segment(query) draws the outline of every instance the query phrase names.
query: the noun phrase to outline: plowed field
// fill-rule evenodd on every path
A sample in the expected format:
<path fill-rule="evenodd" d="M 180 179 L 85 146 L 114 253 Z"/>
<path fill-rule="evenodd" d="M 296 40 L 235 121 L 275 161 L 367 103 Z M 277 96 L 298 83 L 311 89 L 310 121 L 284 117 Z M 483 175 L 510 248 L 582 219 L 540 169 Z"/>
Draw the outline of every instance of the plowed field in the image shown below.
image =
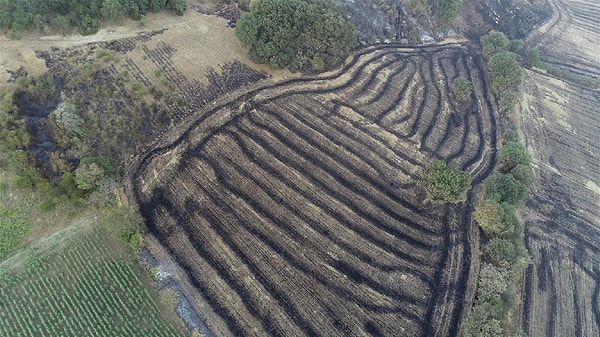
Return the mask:
<path fill-rule="evenodd" d="M 526 243 L 534 262 L 526 274 L 524 290 L 523 328 L 531 337 L 554 336 L 600 336 L 600 104 L 600 92 L 577 84 L 566 82 L 537 72 L 526 72 L 524 78 L 524 96 L 521 104 L 522 130 L 528 148 L 533 154 L 537 180 L 532 187 L 528 207 L 523 214 L 526 232 Z M 586 76 L 597 80 L 600 75 L 600 17 L 597 0 L 552 0 L 554 15 L 552 20 L 527 40 L 540 46 L 546 61 L 578 75 Z"/>
<path fill-rule="evenodd" d="M 470 201 L 454 206 L 437 206 L 424 202 L 424 191 L 416 186 L 419 171 L 432 159 L 445 159 L 453 166 L 470 171 L 475 184 L 488 175 L 495 163 L 496 122 L 481 59 L 467 46 L 451 44 L 409 49 L 396 46 L 383 46 L 363 50 L 352 57 L 341 71 L 327 75 L 263 84 L 229 94 L 182 123 L 185 127 L 162 138 L 129 169 L 129 192 L 146 220 L 147 229 L 184 268 L 195 290 L 211 306 L 214 317 L 207 310 L 207 324 L 216 335 L 271 336 L 456 336 L 464 309 L 469 309 L 467 286 L 476 271 L 478 256 L 472 257 L 475 229 L 470 222 Z M 450 97 L 450 83 L 460 75 L 472 81 L 475 90 L 469 103 L 458 107 Z M 224 322 L 223 328 L 215 327 L 217 321 Z"/>

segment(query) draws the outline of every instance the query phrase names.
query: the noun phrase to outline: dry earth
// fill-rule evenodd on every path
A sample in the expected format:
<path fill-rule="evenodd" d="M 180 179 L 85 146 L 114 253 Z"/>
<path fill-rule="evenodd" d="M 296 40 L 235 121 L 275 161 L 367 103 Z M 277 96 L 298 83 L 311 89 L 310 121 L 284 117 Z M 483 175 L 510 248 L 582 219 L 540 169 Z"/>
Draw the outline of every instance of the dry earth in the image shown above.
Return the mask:
<path fill-rule="evenodd" d="M 542 73 L 527 71 L 524 76 L 524 92 L 520 107 L 522 135 L 534 158 L 536 177 L 526 209 L 522 215 L 525 221 L 526 243 L 534 262 L 527 272 L 524 287 L 523 328 L 531 337 L 556 336 L 600 336 L 600 98 L 600 92 L 554 78 Z M 562 65 L 571 71 L 596 78 L 600 75 L 600 16 L 597 2 L 554 0 L 552 4 L 555 11 L 554 19 L 530 36 L 527 42 L 538 44 L 542 49 L 547 61 L 555 65 Z"/>

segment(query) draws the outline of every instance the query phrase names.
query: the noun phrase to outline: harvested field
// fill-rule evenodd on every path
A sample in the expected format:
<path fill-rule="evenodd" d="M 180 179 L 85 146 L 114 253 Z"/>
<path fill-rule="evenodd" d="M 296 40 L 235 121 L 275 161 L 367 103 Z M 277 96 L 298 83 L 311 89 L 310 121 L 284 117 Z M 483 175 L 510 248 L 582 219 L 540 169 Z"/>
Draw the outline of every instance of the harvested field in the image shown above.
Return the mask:
<path fill-rule="evenodd" d="M 588 76 L 597 80 L 600 76 L 600 52 L 599 48 L 600 42 L 600 13 L 597 1 L 589 0 L 550 0 L 554 12 L 551 20 L 529 36 L 526 41 L 529 46 L 541 48 L 543 60 L 572 73 L 583 76 Z"/>
<path fill-rule="evenodd" d="M 525 72 L 525 95 L 521 109 L 522 114 L 522 129 L 527 145 L 534 157 L 536 180 L 531 191 L 527 209 L 523 212 L 526 234 L 526 244 L 535 262 L 526 274 L 523 325 L 529 336 L 595 336 L 600 334 L 600 215 L 598 211 L 600 207 L 600 151 L 600 93 L 531 72 Z"/>
<path fill-rule="evenodd" d="M 146 220 L 147 229 L 187 272 L 190 283 L 216 314 L 205 312 L 207 325 L 215 335 L 272 336 L 454 336 L 472 298 L 467 289 L 476 270 L 478 257 L 471 257 L 479 232 L 470 222 L 471 197 L 464 204 L 441 206 L 424 203 L 424 192 L 416 186 L 417 174 L 431 159 L 445 159 L 453 166 L 470 171 L 476 184 L 488 175 L 496 161 L 496 123 L 488 85 L 481 71 L 484 62 L 467 46 L 450 44 L 409 49 L 392 45 L 366 49 L 354 55 L 340 72 L 248 87 L 210 104 L 180 124 L 188 126 L 165 136 L 133 163 L 128 171 L 128 191 Z M 475 90 L 469 103 L 458 106 L 450 99 L 449 86 L 457 76 L 464 76 L 472 82 Z"/>
<path fill-rule="evenodd" d="M 600 202 L 600 92 L 578 84 L 562 81 L 542 73 L 527 71 L 524 76 L 524 94 L 521 104 L 521 133 L 534 159 L 536 179 L 530 193 L 530 200 L 522 215 L 525 223 L 525 239 L 534 263 L 527 271 L 524 285 L 523 328 L 531 337 L 554 336 L 600 336 Z M 553 0 L 554 17 L 526 40 L 528 44 L 541 47 L 543 60 L 572 73 L 597 80 L 600 76 L 600 18 L 596 2 L 583 0 Z"/>

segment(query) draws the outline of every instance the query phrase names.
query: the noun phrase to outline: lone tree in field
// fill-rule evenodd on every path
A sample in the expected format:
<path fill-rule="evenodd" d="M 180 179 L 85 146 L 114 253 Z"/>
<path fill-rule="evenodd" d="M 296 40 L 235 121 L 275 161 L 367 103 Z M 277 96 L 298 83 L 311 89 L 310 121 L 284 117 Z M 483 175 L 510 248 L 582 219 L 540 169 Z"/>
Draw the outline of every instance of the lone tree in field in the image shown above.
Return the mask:
<path fill-rule="evenodd" d="M 340 64 L 349 52 L 357 44 L 356 28 L 353 22 L 349 20 L 343 7 L 330 0 L 255 0 L 250 3 L 250 11 L 241 17 L 237 23 L 235 32 L 244 47 L 248 47 L 251 59 L 258 63 L 266 63 L 275 68 L 288 68 L 292 71 L 313 72 L 318 72 L 330 69 Z"/>
<path fill-rule="evenodd" d="M 426 167 L 423 172 L 419 184 L 424 187 L 427 193 L 427 198 L 434 203 L 439 203 L 450 202 L 457 203 L 466 199 L 466 194 L 471 186 L 471 178 L 469 173 L 453 168 L 447 166 L 445 162 L 439 160 L 435 160 Z"/>
<path fill-rule="evenodd" d="M 461 76 L 457 78 L 452 82 L 452 90 L 454 95 L 457 100 L 463 102 L 468 101 L 471 96 L 472 88 L 471 84 L 468 80 Z"/>

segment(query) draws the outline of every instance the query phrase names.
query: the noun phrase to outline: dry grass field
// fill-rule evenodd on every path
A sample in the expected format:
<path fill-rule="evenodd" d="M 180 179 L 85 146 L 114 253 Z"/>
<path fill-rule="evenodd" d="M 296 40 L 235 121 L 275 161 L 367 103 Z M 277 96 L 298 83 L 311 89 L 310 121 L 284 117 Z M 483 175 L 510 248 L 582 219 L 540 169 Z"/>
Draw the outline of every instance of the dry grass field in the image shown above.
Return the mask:
<path fill-rule="evenodd" d="M 206 317 L 208 325 L 219 335 L 272 336 L 432 336 L 456 335 L 469 296 L 464 297 L 475 268 L 471 268 L 474 241 L 469 203 L 452 206 L 437 206 L 424 202 L 424 192 L 416 186 L 419 171 L 432 159 L 445 159 L 453 166 L 470 171 L 476 184 L 488 174 L 495 163 L 496 123 L 481 63 L 469 47 L 451 44 L 409 49 L 393 46 L 376 47 L 358 52 L 340 72 L 255 86 L 232 94 L 196 113 L 183 127 L 160 140 L 135 162 L 130 172 L 130 195 L 146 219 L 147 229 L 186 270 L 192 285 L 219 317 Z M 459 75 L 471 80 L 475 89 L 470 102 L 458 107 L 450 97 L 449 84 Z"/>
<path fill-rule="evenodd" d="M 528 148 L 533 155 L 536 174 L 536 180 L 530 193 L 530 200 L 523 214 L 526 232 L 526 243 L 534 262 L 527 272 L 524 286 L 523 325 L 525 331 L 532 337 L 553 336 L 600 336 L 600 112 L 600 91 L 554 78 L 542 73 L 527 71 L 524 76 L 523 98 L 521 102 L 521 130 Z M 540 44 L 546 61 L 575 73 L 597 79 L 600 75 L 600 16 L 596 1 L 578 1 L 551 0 L 555 13 L 553 19 L 530 37 L 528 43 Z"/>

